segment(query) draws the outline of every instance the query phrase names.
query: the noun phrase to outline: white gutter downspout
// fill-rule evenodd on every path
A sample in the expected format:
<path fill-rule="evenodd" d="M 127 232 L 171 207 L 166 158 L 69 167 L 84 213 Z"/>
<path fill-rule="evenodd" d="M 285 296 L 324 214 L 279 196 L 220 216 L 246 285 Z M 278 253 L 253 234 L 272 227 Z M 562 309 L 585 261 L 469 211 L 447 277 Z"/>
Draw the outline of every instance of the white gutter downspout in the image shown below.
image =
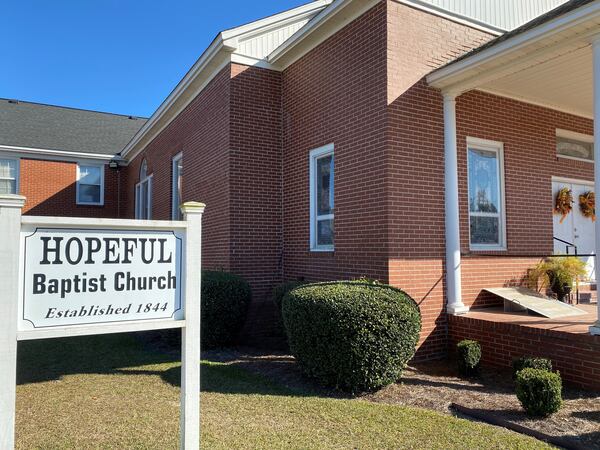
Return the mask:
<path fill-rule="evenodd" d="M 593 90 L 594 112 L 594 174 L 595 186 L 594 190 L 596 194 L 600 193 L 600 36 L 595 36 L 592 41 L 593 61 Z M 596 282 L 600 281 L 598 276 L 598 272 L 600 259 L 600 220 L 595 221 L 595 252 L 596 256 L 595 260 Z M 600 335 L 600 302 L 598 302 L 598 314 L 597 321 L 588 329 L 592 335 Z"/>
<path fill-rule="evenodd" d="M 469 309 L 462 303 L 461 272 L 460 235 L 459 210 L 458 181 L 457 142 L 456 119 L 456 95 L 452 93 L 443 93 L 445 169 L 445 229 L 446 251 L 446 281 L 447 313 L 455 315 L 467 313 Z"/>

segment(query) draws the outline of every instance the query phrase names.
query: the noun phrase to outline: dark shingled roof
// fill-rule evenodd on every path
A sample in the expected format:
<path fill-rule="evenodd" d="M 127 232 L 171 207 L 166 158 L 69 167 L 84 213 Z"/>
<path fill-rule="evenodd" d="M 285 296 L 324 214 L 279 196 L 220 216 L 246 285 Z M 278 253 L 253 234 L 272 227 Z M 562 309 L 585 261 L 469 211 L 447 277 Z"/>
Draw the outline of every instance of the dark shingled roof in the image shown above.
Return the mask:
<path fill-rule="evenodd" d="M 459 61 L 463 60 L 514 37 L 539 26 L 573 10 L 590 3 L 591 3 L 597 0 L 571 0 L 526 23 L 519 27 L 496 38 L 488 42 L 457 58 L 444 66 L 443 67 L 451 66 Z"/>
<path fill-rule="evenodd" d="M 121 115 L 20 101 L 0 99 L 0 145 L 97 154 L 108 154 L 113 155 L 121 152 L 134 135 L 143 125 L 147 119 Z"/>

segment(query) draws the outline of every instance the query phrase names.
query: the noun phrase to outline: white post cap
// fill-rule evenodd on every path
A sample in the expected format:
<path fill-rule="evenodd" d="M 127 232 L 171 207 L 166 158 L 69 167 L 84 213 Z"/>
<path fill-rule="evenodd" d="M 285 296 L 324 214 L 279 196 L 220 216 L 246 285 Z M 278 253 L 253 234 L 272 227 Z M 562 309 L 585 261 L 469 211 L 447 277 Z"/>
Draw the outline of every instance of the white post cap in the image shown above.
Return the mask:
<path fill-rule="evenodd" d="M 0 194 L 0 207 L 21 208 L 25 205 L 26 197 L 20 195 L 10 194 Z"/>
<path fill-rule="evenodd" d="M 196 202 L 186 202 L 180 206 L 180 208 L 183 214 L 201 214 L 203 213 L 206 206 L 204 203 Z"/>

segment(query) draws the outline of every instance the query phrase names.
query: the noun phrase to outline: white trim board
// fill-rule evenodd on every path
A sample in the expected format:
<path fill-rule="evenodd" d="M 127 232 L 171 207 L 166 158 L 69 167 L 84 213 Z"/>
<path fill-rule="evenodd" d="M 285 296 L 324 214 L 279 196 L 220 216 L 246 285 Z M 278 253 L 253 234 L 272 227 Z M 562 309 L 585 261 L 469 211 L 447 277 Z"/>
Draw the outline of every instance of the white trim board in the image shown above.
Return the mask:
<path fill-rule="evenodd" d="M 84 152 L 77 152 L 58 150 L 45 149 L 24 147 L 4 145 L 0 145 L 0 154 L 7 153 L 21 157 L 29 157 L 33 159 L 39 159 L 74 161 L 88 160 L 107 161 L 115 160 L 120 161 L 121 159 L 119 155 L 86 153 Z"/>

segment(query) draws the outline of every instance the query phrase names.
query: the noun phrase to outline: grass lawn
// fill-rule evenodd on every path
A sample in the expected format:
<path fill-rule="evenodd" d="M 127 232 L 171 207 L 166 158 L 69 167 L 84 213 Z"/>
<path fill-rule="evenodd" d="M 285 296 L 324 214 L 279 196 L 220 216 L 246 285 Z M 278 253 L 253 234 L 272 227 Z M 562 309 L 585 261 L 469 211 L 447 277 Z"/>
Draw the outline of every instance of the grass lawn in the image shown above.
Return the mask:
<path fill-rule="evenodd" d="M 179 428 L 179 362 L 172 356 L 146 350 L 132 334 L 24 342 L 19 344 L 17 400 L 17 449 L 69 449 L 96 448 L 177 449 Z M 502 429 L 455 418 L 431 411 L 362 401 L 320 398 L 289 390 L 233 365 L 202 362 L 202 448 L 358 448 L 463 449 L 548 448 L 545 444 Z"/>

